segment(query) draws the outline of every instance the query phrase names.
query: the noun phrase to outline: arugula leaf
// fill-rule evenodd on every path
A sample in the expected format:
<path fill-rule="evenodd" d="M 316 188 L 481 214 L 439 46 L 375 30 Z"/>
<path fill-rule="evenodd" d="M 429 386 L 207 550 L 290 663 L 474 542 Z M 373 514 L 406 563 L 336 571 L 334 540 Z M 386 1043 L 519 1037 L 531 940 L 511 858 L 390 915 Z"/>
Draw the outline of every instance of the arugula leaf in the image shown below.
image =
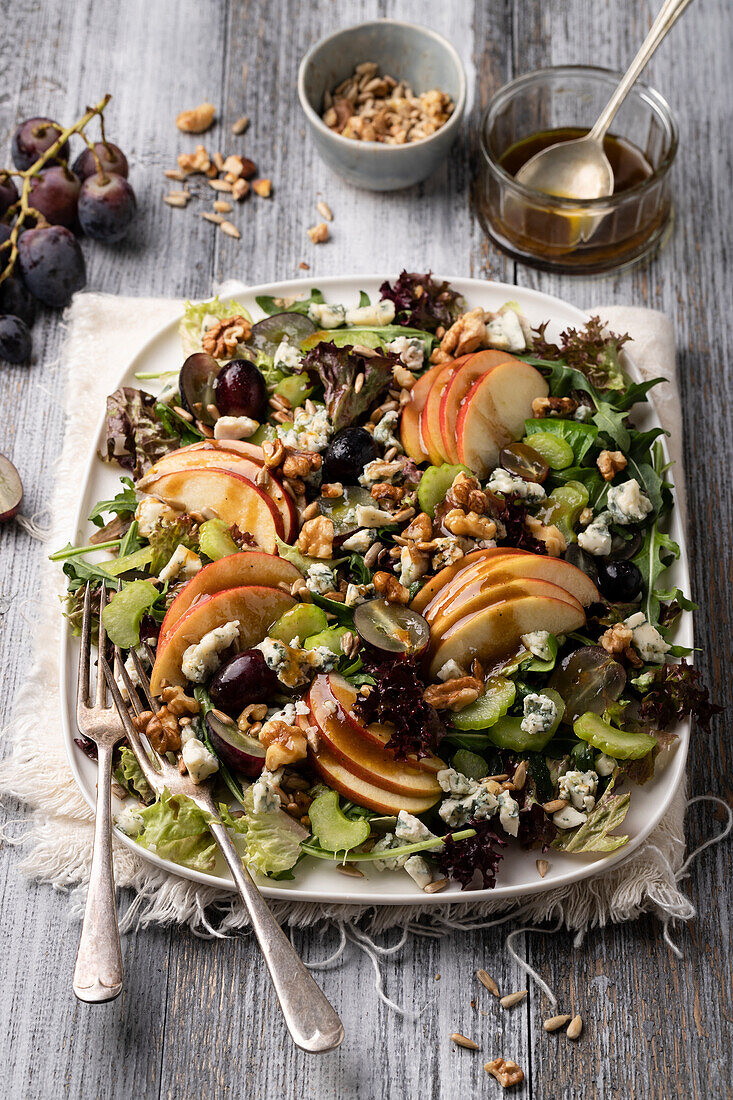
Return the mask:
<path fill-rule="evenodd" d="M 88 516 L 89 521 L 98 527 L 104 527 L 103 515 L 107 514 L 126 515 L 133 514 L 137 507 L 137 496 L 133 482 L 130 478 L 122 477 L 121 482 L 125 487 L 121 492 L 111 499 L 98 501 Z"/>
<path fill-rule="evenodd" d="M 359 293 L 359 308 L 364 308 L 370 305 L 371 301 L 369 296 L 363 289 Z"/>
<path fill-rule="evenodd" d="M 652 525 L 645 531 L 643 544 L 632 560 L 640 570 L 643 578 L 643 591 L 642 608 L 648 621 L 655 626 L 659 623 L 660 603 L 666 593 L 657 586 L 658 579 L 673 560 L 680 557 L 680 546 L 668 535 L 658 529 L 656 525 Z"/>
<path fill-rule="evenodd" d="M 554 849 L 571 853 L 588 852 L 612 852 L 626 844 L 630 838 L 626 835 L 616 836 L 610 835 L 613 830 L 621 826 L 627 814 L 631 796 L 629 792 L 623 795 L 613 795 L 611 783 L 584 823 L 573 830 L 563 830 L 551 844 Z"/>
<path fill-rule="evenodd" d="M 628 429 L 625 423 L 625 414 L 615 410 L 609 402 L 600 399 L 596 402 L 597 410 L 592 419 L 599 431 L 605 433 L 620 450 L 626 452 L 630 445 L 630 437 Z"/>
<path fill-rule="evenodd" d="M 288 312 L 302 314 L 307 316 L 310 304 L 324 304 L 325 300 L 321 291 L 314 287 L 307 298 L 290 299 L 278 297 L 264 296 L 257 296 L 255 300 L 258 306 L 268 315 L 284 312 Z"/>

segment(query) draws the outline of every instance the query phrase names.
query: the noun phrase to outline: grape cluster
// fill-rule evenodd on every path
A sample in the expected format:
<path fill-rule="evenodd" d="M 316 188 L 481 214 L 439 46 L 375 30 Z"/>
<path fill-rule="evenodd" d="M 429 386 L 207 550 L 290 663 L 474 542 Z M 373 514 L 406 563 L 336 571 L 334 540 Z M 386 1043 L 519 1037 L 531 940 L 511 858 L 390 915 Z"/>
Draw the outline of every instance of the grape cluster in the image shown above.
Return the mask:
<path fill-rule="evenodd" d="M 74 293 L 86 285 L 85 260 L 77 237 L 82 235 L 105 244 L 118 242 L 126 235 L 136 215 L 136 196 L 128 180 L 128 160 L 120 148 L 106 139 L 102 117 L 108 95 L 68 130 L 48 117 L 33 117 L 19 124 L 10 143 L 14 169 L 0 170 L 0 358 L 12 363 L 27 363 L 32 351 L 31 328 L 35 318 L 36 301 L 55 308 L 67 306 Z M 93 144 L 83 131 L 93 117 L 99 116 L 102 130 L 101 140 Z M 86 145 L 69 168 L 70 138 L 79 133 Z"/>

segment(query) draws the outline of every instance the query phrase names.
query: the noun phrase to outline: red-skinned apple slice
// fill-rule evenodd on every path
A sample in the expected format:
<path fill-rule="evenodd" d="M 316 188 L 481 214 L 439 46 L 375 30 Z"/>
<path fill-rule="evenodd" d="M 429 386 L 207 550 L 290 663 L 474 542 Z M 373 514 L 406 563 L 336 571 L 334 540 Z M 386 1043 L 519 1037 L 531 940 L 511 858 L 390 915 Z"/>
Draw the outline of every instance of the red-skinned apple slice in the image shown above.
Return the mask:
<path fill-rule="evenodd" d="M 456 436 L 456 426 L 461 403 L 473 384 L 496 366 L 514 358 L 504 352 L 493 349 L 480 351 L 456 361 L 458 368 L 448 382 L 441 396 L 439 416 L 441 438 L 450 462 L 455 463 L 460 462 Z"/>
<path fill-rule="evenodd" d="M 257 551 L 245 551 L 221 558 L 200 570 L 177 595 L 170 606 L 162 623 L 158 643 L 158 649 L 164 646 L 175 625 L 194 603 L 223 590 L 255 585 L 276 588 L 284 584 L 289 588 L 302 578 L 300 571 L 285 559 Z"/>
<path fill-rule="evenodd" d="M 182 685 L 187 682 L 181 671 L 181 664 L 184 652 L 190 646 L 198 643 L 209 631 L 232 621 L 239 621 L 239 650 L 250 649 L 265 637 L 270 626 L 296 602 L 292 596 L 277 588 L 254 585 L 223 590 L 212 596 L 204 596 L 181 616 L 163 648 L 158 650 L 151 678 L 151 691 L 157 695 L 165 684 Z"/>
<path fill-rule="evenodd" d="M 272 499 L 247 478 L 232 471 L 215 468 L 193 468 L 161 475 L 147 486 L 147 492 L 173 506 L 187 512 L 197 512 L 208 517 L 219 517 L 228 525 L 236 524 L 240 530 L 250 534 L 261 549 L 268 553 L 275 553 L 277 536 L 284 537 L 284 527 L 281 515 Z"/>
<path fill-rule="evenodd" d="M 392 728 L 376 723 L 362 724 L 353 710 L 358 694 L 343 677 L 334 673 L 317 676 L 310 689 L 309 701 L 316 723 L 321 726 L 319 715 L 328 716 L 329 712 L 335 721 L 348 730 L 350 734 L 367 742 L 375 749 L 383 751 L 392 735 Z M 446 764 L 435 755 L 418 759 L 414 758 L 408 759 L 407 763 L 420 771 L 434 775 L 440 770 L 445 768 Z M 393 759 L 392 754 L 387 750 L 386 757 Z M 338 757 L 338 753 L 332 746 L 332 750 Z"/>
<path fill-rule="evenodd" d="M 431 623 L 455 601 L 463 601 L 476 586 L 492 584 L 524 578 L 533 578 L 557 585 L 584 606 L 588 606 L 600 598 L 595 585 L 584 573 L 563 559 L 508 549 L 502 556 L 477 557 L 463 569 L 454 574 L 423 608 L 421 614 Z M 490 555 L 493 551 L 484 551 Z"/>
<path fill-rule="evenodd" d="M 416 815 L 424 813 L 438 801 L 440 793 L 424 796 L 413 796 L 384 789 L 357 776 L 337 760 L 324 744 L 315 751 L 309 744 L 309 757 L 314 768 L 329 786 L 336 790 L 345 798 L 382 814 L 396 816 L 401 810 Z M 308 725 L 308 721 L 302 717 L 298 720 L 304 729 Z"/>
<path fill-rule="evenodd" d="M 192 469 L 214 468 L 232 470 L 254 483 L 263 468 L 261 464 L 242 454 L 214 444 L 208 448 L 184 448 L 165 456 L 156 463 L 141 481 L 137 482 L 137 488 L 144 492 L 164 474 Z M 296 531 L 298 525 L 297 512 L 290 497 L 276 478 L 269 474 L 265 490 L 275 504 L 282 518 L 285 542 L 289 540 Z"/>
<path fill-rule="evenodd" d="M 478 560 L 484 560 L 484 556 L 493 554 L 499 557 L 509 553 L 519 552 L 509 548 L 498 548 L 476 550 L 471 552 L 452 565 L 445 567 L 423 586 L 414 598 L 411 604 L 412 609 L 421 614 L 428 605 L 456 575 Z"/>
<path fill-rule="evenodd" d="M 499 450 L 505 445 L 522 437 L 524 433 L 524 421 L 532 416 L 532 400 L 547 396 L 549 389 L 546 381 L 534 367 L 520 360 L 508 360 L 494 368 L 473 384 L 465 396 L 458 412 L 456 430 L 459 459 L 480 477 L 485 477 L 498 461 Z"/>
<path fill-rule="evenodd" d="M 470 585 L 434 616 L 431 622 L 431 638 L 434 644 L 439 644 L 440 639 L 446 636 L 453 624 L 465 617 L 473 615 L 494 604 L 503 603 L 524 596 L 544 597 L 566 602 L 576 610 L 582 613 L 582 606 L 565 589 L 543 580 L 525 577 L 496 582 L 490 573 L 488 577 L 479 576 L 474 584 Z"/>
<path fill-rule="evenodd" d="M 443 392 L 454 374 L 458 364 L 464 360 L 456 360 L 443 364 L 442 370 L 437 375 L 432 383 L 425 405 L 420 416 L 420 429 L 424 445 L 427 450 L 431 464 L 436 465 L 449 461 L 448 456 L 444 451 L 442 437 L 440 431 L 440 403 Z"/>
<path fill-rule="evenodd" d="M 578 603 L 574 606 L 567 602 L 544 597 L 522 596 L 502 603 L 494 604 L 474 614 L 465 616 L 453 625 L 432 651 L 429 668 L 429 676 L 435 679 L 440 669 L 451 659 L 464 668 L 469 668 L 476 657 L 482 664 L 490 666 L 497 660 L 517 651 L 522 634 L 537 630 L 545 630 L 554 634 L 566 634 L 581 628 L 585 622 L 585 614 Z"/>
<path fill-rule="evenodd" d="M 422 439 L 420 428 L 420 415 L 425 405 L 433 382 L 445 364 L 441 363 L 432 367 L 420 377 L 410 391 L 410 401 L 402 410 L 400 427 L 402 444 L 407 455 L 416 462 L 421 463 L 428 460 L 428 453 Z"/>

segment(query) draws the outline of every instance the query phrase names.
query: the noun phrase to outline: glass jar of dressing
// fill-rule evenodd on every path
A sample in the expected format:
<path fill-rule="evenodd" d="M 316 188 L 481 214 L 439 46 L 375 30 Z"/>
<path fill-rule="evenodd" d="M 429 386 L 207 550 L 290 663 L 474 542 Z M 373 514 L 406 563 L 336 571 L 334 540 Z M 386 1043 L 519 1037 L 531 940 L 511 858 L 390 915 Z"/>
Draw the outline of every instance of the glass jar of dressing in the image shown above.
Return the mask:
<path fill-rule="evenodd" d="M 481 123 L 480 140 L 482 158 L 478 208 L 481 222 L 492 241 L 513 258 L 540 268 L 565 273 L 603 272 L 633 263 L 659 247 L 671 225 L 672 205 L 669 172 L 678 147 L 677 125 L 666 102 L 658 93 L 638 82 L 623 104 L 603 145 L 614 171 L 615 190 L 609 198 L 581 201 L 543 194 L 518 183 L 514 177 L 519 168 L 537 152 L 557 142 L 582 136 L 588 131 L 620 80 L 621 74 L 595 67 L 564 66 L 532 72 L 505 85 L 491 100 Z"/>

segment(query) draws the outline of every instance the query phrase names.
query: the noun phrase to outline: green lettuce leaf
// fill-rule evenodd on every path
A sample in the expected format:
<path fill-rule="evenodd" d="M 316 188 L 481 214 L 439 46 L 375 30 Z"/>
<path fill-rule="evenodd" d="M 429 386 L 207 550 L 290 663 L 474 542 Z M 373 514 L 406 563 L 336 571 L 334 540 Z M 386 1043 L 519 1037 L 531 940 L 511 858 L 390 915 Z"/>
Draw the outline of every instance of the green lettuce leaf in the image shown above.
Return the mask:
<path fill-rule="evenodd" d="M 657 582 L 673 559 L 679 558 L 680 549 L 677 543 L 654 525 L 645 530 L 643 545 L 632 560 L 640 569 L 643 580 L 643 593 L 642 608 L 648 621 L 654 626 L 658 626 L 660 615 L 660 604 L 667 594 L 666 590 L 659 587 Z"/>
<path fill-rule="evenodd" d="M 153 797 L 153 792 L 134 754 L 130 748 L 123 746 L 121 750 L 119 766 L 115 769 L 115 779 L 132 794 L 136 794 L 146 803 L 151 801 Z"/>
<path fill-rule="evenodd" d="M 251 321 L 250 313 L 237 301 L 221 302 L 218 297 L 202 302 L 195 302 L 187 301 L 183 317 L 179 325 L 179 330 L 184 358 L 202 350 L 202 339 L 204 322 L 209 318 L 214 317 L 219 320 L 239 315 Z"/>
<path fill-rule="evenodd" d="M 266 314 L 271 315 L 283 312 L 299 313 L 307 316 L 309 304 L 322 304 L 326 301 L 321 291 L 314 287 L 307 298 L 292 299 L 266 296 L 257 296 L 255 300 L 257 304 Z"/>
<path fill-rule="evenodd" d="M 140 812 L 144 822 L 144 830 L 136 839 L 138 844 L 162 858 L 204 872 L 213 870 L 215 864 L 217 847 L 208 827 L 209 818 L 192 800 L 182 795 L 172 795 L 166 788 L 157 801 Z"/>
<path fill-rule="evenodd" d="M 137 507 L 138 500 L 134 485 L 130 478 L 124 477 L 120 480 L 125 488 L 112 499 L 98 501 L 88 516 L 89 521 L 99 528 L 104 526 L 103 516 L 109 514 L 124 516 L 133 514 Z"/>
<path fill-rule="evenodd" d="M 255 813 L 252 786 L 244 794 L 245 823 L 240 829 L 246 829 L 247 855 L 246 860 L 249 867 L 267 875 L 277 874 L 292 868 L 301 856 L 301 840 L 307 836 L 304 829 L 292 818 L 281 810 L 269 813 Z"/>
<path fill-rule="evenodd" d="M 620 827 L 627 815 L 631 794 L 617 795 L 611 794 L 613 783 L 611 783 L 584 823 L 573 830 L 562 831 L 551 844 L 554 849 L 571 853 L 590 852 L 612 852 L 626 844 L 630 838 L 626 835 L 610 835 L 613 830 Z"/>

